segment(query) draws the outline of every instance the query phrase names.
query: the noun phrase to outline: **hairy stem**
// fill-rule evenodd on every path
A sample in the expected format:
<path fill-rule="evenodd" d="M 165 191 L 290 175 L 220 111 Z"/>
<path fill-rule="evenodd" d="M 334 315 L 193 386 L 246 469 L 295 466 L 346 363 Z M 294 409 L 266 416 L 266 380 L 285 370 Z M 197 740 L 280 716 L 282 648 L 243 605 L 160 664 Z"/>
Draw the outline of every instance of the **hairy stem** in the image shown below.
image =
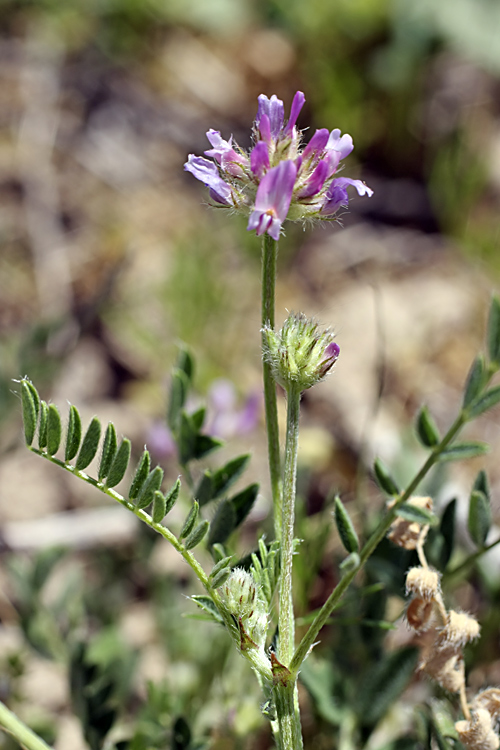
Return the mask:
<path fill-rule="evenodd" d="M 453 440 L 467 421 L 468 416 L 466 410 L 462 410 L 440 443 L 432 451 L 428 458 L 407 487 L 381 521 L 376 529 L 362 548 L 358 565 L 343 576 L 321 609 L 297 648 L 290 664 L 290 671 L 296 674 L 313 645 L 316 641 L 319 633 L 342 598 L 345 592 L 357 574 L 361 570 L 380 542 L 384 538 L 396 516 L 399 506 L 408 500 L 431 468 L 438 460 L 440 455 Z"/>
<path fill-rule="evenodd" d="M 273 693 L 277 717 L 277 722 L 278 728 L 275 734 L 277 746 L 280 750 L 302 750 L 303 745 L 296 680 L 284 685 L 280 683 L 274 686 Z"/>
<path fill-rule="evenodd" d="M 263 359 L 263 378 L 268 450 L 268 456 L 272 495 L 275 538 L 281 540 L 281 527 L 282 487 L 278 419 L 277 408 L 276 385 L 272 376 L 270 365 Z M 262 253 L 262 327 L 267 326 L 274 328 L 275 322 L 275 291 L 278 243 L 266 233 L 263 238 Z"/>
<path fill-rule="evenodd" d="M 46 744 L 43 740 L 28 727 L 11 711 L 0 701 L 0 726 L 14 738 L 26 750 L 51 750 L 50 746 Z"/>

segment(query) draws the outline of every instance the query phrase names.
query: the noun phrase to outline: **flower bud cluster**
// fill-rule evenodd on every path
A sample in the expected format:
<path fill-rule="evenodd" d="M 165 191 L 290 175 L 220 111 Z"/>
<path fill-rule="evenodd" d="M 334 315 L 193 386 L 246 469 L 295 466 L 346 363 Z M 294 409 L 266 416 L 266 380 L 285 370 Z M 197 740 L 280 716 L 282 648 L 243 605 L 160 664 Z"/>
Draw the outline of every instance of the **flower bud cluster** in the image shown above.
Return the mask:
<path fill-rule="evenodd" d="M 295 386 L 301 391 L 305 390 L 324 379 L 333 367 L 340 353 L 340 347 L 335 343 L 333 332 L 329 329 L 321 330 L 317 323 L 300 313 L 296 314 L 292 313 L 288 317 L 278 333 L 268 326 L 262 330 L 264 345 L 264 356 L 270 365 L 275 380 L 286 389 L 291 386 Z"/>
<path fill-rule="evenodd" d="M 268 620 L 267 605 L 261 597 L 254 580 L 251 574 L 243 569 L 235 568 L 221 588 L 219 589 L 222 602 L 232 616 L 239 630 L 241 652 L 250 649 L 257 649 L 263 652 L 265 648 L 265 644 L 268 626 Z"/>
<path fill-rule="evenodd" d="M 295 124 L 305 101 L 304 93 L 298 91 L 294 96 L 289 119 L 285 122 L 283 102 L 274 95 L 270 99 L 264 95 L 258 96 L 258 109 L 253 128 L 253 145 L 248 154 L 235 143 L 231 137 L 228 142 L 222 138 L 220 132 L 211 129 L 206 134 L 212 148 L 204 152 L 210 159 L 190 154 L 184 168 L 209 188 L 210 197 L 217 206 L 231 208 L 249 215 L 248 231 L 255 230 L 257 235 L 268 234 L 275 240 L 279 239 L 282 225 L 286 218 L 296 221 L 313 218 L 330 219 L 341 206 L 348 206 L 347 186 L 354 186 L 359 195 L 372 195 L 373 191 L 360 180 L 336 176 L 340 163 L 353 149 L 352 137 L 336 129 L 330 132 L 326 129 L 318 129 L 304 148 L 301 144 L 301 134 Z"/>
<path fill-rule="evenodd" d="M 450 693 L 459 694 L 464 718 L 454 725 L 461 743 L 470 750 L 499 750 L 500 739 L 494 728 L 500 713 L 500 690 L 494 689 L 487 690 L 477 695 L 470 706 L 467 702 L 463 648 L 479 637 L 480 627 L 476 619 L 466 612 L 446 609 L 441 591 L 440 574 L 428 566 L 423 549 L 428 527 L 413 523 L 405 526 L 400 522 L 404 519 L 397 519 L 390 535 L 393 541 L 408 549 L 417 549 L 421 565 L 409 569 L 406 578 L 406 593 L 411 597 L 406 610 L 406 618 L 409 626 L 422 637 L 419 669 Z M 432 501 L 428 498 L 412 498 L 414 505 L 431 511 Z"/>

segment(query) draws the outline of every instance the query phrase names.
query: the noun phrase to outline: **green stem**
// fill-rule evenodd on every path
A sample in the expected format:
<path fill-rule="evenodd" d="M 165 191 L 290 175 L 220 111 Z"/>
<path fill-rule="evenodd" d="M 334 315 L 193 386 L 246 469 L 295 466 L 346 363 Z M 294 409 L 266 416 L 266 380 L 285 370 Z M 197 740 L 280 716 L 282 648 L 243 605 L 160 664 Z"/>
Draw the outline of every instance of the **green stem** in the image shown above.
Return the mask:
<path fill-rule="evenodd" d="M 294 650 L 294 623 L 292 582 L 295 503 L 296 491 L 297 460 L 300 408 L 300 390 L 291 385 L 287 390 L 287 425 L 284 472 L 282 515 L 281 526 L 282 532 L 281 555 L 281 566 L 279 592 L 279 616 L 278 620 L 279 634 L 279 644 L 278 659 L 287 667 L 290 663 Z"/>
<path fill-rule="evenodd" d="M 50 746 L 46 744 L 43 740 L 28 727 L 12 712 L 0 701 L 0 726 L 13 737 L 26 750 L 51 750 Z"/>
<path fill-rule="evenodd" d="M 281 465 L 277 406 L 276 387 L 269 363 L 263 360 L 263 378 L 269 465 L 273 506 L 274 527 L 276 539 L 281 540 L 281 517 L 282 495 Z M 275 322 L 275 291 L 278 244 L 266 233 L 263 238 L 262 253 L 262 327 L 267 326 L 274 328 Z"/>
<path fill-rule="evenodd" d="M 462 410 L 438 446 L 434 448 L 428 458 L 407 487 L 381 521 L 379 525 L 365 544 L 360 553 L 360 559 L 358 565 L 344 575 L 330 595 L 301 641 L 296 650 L 290 665 L 291 674 L 297 674 L 303 661 L 316 641 L 320 631 L 326 623 L 347 589 L 357 574 L 361 570 L 380 542 L 384 538 L 396 516 L 398 507 L 409 499 L 428 472 L 438 460 L 440 455 L 456 436 L 467 421 L 468 416 L 465 410 Z"/>
<path fill-rule="evenodd" d="M 459 576 L 478 560 L 481 556 L 500 544 L 500 538 L 484 547 L 483 547 L 470 555 L 461 563 L 456 567 L 443 575 L 443 582 L 447 582 L 451 579 Z"/>
<path fill-rule="evenodd" d="M 273 691 L 274 701 L 276 710 L 278 730 L 277 731 L 276 742 L 279 750 L 302 750 L 303 746 L 302 734 L 298 704 L 298 697 L 296 681 L 292 681 L 285 685 L 280 683 L 274 686 Z"/>

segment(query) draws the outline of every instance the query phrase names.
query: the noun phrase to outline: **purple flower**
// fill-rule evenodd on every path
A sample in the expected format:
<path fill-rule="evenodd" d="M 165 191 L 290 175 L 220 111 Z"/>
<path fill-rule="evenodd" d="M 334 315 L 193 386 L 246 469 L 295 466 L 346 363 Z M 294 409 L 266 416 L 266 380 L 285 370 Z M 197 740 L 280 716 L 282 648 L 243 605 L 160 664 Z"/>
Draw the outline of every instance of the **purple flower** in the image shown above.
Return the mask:
<path fill-rule="evenodd" d="M 232 135 L 227 142 L 218 131 L 211 129 L 206 134 L 212 147 L 204 153 L 214 161 L 191 155 L 183 167 L 209 188 L 212 199 L 219 205 L 233 208 L 249 216 L 248 231 L 255 230 L 258 236 L 266 233 L 277 241 L 285 219 L 300 221 L 332 217 L 340 207 L 348 205 L 347 185 L 354 185 L 359 195 L 371 196 L 373 191 L 360 181 L 336 176 L 340 162 L 350 154 L 353 148 L 352 137 L 347 134 L 341 135 L 340 129 L 318 129 L 305 147 L 301 145 L 301 134 L 295 125 L 305 102 L 304 94 L 298 90 L 293 98 L 289 119 L 285 122 L 285 109 L 282 101 L 275 94 L 269 98 L 263 94 L 258 97 L 258 109 L 253 128 L 254 143 L 248 154 L 233 142 Z"/>
<path fill-rule="evenodd" d="M 281 226 L 286 218 L 290 205 L 297 171 L 295 164 L 291 161 L 284 161 L 272 169 L 262 178 L 257 191 L 254 209 L 250 216 L 247 229 L 256 230 L 256 234 L 259 236 L 266 232 L 275 240 L 279 239 Z"/>

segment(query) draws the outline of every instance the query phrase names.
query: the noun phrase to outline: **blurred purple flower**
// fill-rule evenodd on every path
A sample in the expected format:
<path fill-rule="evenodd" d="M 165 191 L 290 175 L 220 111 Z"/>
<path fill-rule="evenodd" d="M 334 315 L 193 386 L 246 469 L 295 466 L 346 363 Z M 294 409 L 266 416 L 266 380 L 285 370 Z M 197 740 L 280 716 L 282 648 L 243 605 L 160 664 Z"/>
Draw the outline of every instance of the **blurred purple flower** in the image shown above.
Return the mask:
<path fill-rule="evenodd" d="M 260 418 L 261 408 L 261 395 L 256 393 L 249 395 L 243 407 L 238 407 L 235 386 L 231 381 L 222 378 L 213 382 L 208 395 L 208 411 L 207 430 L 209 434 L 226 439 L 238 435 L 246 434 L 255 428 Z"/>

